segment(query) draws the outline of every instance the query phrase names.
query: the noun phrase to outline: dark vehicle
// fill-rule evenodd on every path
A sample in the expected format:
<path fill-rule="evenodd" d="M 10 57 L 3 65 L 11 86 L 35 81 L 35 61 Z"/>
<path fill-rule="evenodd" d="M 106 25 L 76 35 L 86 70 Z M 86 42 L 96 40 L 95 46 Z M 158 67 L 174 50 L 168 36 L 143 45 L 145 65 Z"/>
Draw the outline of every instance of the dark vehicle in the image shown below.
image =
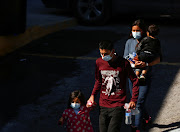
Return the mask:
<path fill-rule="evenodd" d="M 166 16 L 173 15 L 171 16 L 179 15 L 180 13 L 180 0 L 42 0 L 42 1 L 46 7 L 50 8 L 67 9 L 72 11 L 81 23 L 82 22 L 88 24 L 102 24 L 108 21 L 111 17 L 120 13 L 123 14 L 127 14 L 127 13 L 139 15 L 150 15 L 148 14 L 155 15 L 162 15 Z"/>

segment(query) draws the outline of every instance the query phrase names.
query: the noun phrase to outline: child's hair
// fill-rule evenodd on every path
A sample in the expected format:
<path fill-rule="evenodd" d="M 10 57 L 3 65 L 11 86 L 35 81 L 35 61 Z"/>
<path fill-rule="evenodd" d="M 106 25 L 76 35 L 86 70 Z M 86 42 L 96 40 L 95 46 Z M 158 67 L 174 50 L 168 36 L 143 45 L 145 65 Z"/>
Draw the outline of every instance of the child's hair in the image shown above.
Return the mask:
<path fill-rule="evenodd" d="M 71 92 L 71 94 L 69 96 L 68 104 L 67 108 L 71 108 L 71 106 L 70 106 L 72 101 L 76 98 L 78 98 L 80 100 L 81 104 L 81 106 L 87 104 L 85 102 L 85 98 L 81 91 L 79 90 L 78 90 Z"/>
<path fill-rule="evenodd" d="M 157 34 L 158 36 L 159 31 L 159 27 L 157 25 L 153 24 L 149 26 L 147 30 L 149 33 L 149 35 L 155 37 Z"/>
<path fill-rule="evenodd" d="M 104 40 L 100 42 L 99 45 L 99 49 L 105 49 L 112 50 L 113 48 L 113 42 L 112 42 L 109 40 Z"/>

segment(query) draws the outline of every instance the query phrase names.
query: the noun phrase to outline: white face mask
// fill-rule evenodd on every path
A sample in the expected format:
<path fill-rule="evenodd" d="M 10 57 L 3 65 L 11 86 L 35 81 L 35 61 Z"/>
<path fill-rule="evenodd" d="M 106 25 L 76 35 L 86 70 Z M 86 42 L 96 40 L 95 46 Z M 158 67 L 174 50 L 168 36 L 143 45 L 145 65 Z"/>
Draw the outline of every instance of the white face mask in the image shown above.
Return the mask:
<path fill-rule="evenodd" d="M 113 58 L 109 55 L 107 55 L 103 57 L 101 54 L 103 60 L 105 61 L 109 61 Z M 110 55 L 112 52 L 111 50 L 111 52 Z"/>
<path fill-rule="evenodd" d="M 133 38 L 137 39 L 141 38 L 141 32 L 136 32 L 132 31 L 132 34 Z"/>
<path fill-rule="evenodd" d="M 79 109 L 80 107 L 80 103 L 71 103 L 71 107 L 74 109 Z"/>

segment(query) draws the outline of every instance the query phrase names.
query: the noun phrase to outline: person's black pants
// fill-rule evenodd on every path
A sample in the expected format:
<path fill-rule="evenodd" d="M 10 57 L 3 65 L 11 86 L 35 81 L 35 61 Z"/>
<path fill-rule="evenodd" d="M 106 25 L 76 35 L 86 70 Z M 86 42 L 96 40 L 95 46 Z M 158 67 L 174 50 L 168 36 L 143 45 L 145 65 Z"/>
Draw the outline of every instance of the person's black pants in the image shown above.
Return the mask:
<path fill-rule="evenodd" d="M 125 111 L 123 107 L 120 107 L 111 108 L 101 107 L 100 105 L 100 111 L 99 122 L 99 126 L 100 132 L 120 132 L 120 131 L 122 120 L 123 119 L 125 114 L 124 115 Z"/>

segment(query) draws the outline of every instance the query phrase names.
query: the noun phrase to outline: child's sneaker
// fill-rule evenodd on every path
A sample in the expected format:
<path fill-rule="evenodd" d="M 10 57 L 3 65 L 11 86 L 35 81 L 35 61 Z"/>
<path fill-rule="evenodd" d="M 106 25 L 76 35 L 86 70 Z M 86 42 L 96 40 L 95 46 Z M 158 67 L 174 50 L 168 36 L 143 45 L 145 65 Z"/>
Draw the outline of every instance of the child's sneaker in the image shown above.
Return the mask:
<path fill-rule="evenodd" d="M 140 75 L 139 80 L 139 85 L 142 86 L 146 85 L 145 80 L 145 76 L 144 75 Z"/>
<path fill-rule="evenodd" d="M 138 78 L 142 81 L 145 81 L 145 76 L 144 75 L 140 75 L 140 78 Z"/>

